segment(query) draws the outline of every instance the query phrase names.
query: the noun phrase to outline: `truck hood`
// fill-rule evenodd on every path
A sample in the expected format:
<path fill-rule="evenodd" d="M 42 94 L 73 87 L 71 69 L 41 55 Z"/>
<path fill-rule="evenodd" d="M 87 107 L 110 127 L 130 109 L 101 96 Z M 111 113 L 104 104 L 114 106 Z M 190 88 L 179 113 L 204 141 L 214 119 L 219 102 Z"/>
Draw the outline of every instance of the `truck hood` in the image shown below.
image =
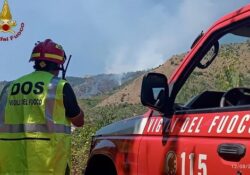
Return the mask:
<path fill-rule="evenodd" d="M 129 135 L 134 134 L 139 135 L 137 134 L 142 134 L 145 126 L 147 122 L 147 118 L 143 117 L 145 116 L 139 115 L 141 116 L 138 116 L 122 120 L 111 124 L 104 127 L 97 131 L 95 135 L 97 136 L 110 135 Z"/>

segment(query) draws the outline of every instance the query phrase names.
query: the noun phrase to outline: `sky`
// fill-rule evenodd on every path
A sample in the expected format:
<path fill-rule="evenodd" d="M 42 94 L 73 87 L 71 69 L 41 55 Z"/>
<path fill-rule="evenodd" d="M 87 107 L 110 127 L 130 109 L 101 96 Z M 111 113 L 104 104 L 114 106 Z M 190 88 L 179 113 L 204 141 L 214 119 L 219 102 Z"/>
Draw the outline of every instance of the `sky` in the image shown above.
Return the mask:
<path fill-rule="evenodd" d="M 219 18 L 230 12 L 250 3 L 250 0 L 34 0 L 8 0 L 13 20 L 15 20 L 18 25 L 12 29 L 17 33 L 22 29 L 21 34 L 16 38 L 10 41 L 0 41 L 0 81 L 6 80 L 10 81 L 33 71 L 33 63 L 28 62 L 35 43 L 49 38 L 62 45 L 67 55 L 73 55 L 68 69 L 67 76 L 83 77 L 90 75 L 95 75 L 103 73 L 121 73 L 149 69 L 158 66 L 163 63 L 173 55 L 183 53 L 189 50 L 192 43 L 201 31 L 205 31 Z M 0 32 L 0 37 L 9 37 L 14 34 Z M 4 0 L 0 0 L 0 11 L 2 8 Z M 24 24 L 22 28 L 20 24 Z"/>

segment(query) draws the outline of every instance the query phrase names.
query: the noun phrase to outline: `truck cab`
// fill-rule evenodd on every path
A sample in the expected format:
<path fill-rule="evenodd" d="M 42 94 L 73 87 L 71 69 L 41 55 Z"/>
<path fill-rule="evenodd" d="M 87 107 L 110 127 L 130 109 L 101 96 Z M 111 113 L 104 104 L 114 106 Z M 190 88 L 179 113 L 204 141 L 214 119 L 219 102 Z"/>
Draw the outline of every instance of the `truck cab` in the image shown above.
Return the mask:
<path fill-rule="evenodd" d="M 196 39 L 178 67 L 169 79 L 163 74 L 153 72 L 147 73 L 143 78 L 141 90 L 141 103 L 149 108 L 148 112 L 142 115 L 113 123 L 98 130 L 92 140 L 89 158 L 85 173 L 87 175 L 105 174 L 110 175 L 159 175 L 219 175 L 223 174 L 238 175 L 250 175 L 250 158 L 249 154 L 250 148 L 250 4 L 223 17 L 213 24 L 206 32 L 202 32 Z"/>

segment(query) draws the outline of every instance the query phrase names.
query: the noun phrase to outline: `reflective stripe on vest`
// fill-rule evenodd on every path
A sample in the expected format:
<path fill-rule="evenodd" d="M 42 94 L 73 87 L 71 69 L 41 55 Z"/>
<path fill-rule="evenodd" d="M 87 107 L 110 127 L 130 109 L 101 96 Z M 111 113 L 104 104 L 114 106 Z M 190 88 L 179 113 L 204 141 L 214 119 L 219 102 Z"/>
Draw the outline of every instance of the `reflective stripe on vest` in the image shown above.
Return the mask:
<path fill-rule="evenodd" d="M 72 127 L 61 124 L 55 124 L 53 118 L 53 112 L 55 100 L 57 86 L 61 78 L 55 77 L 54 76 L 49 84 L 48 92 L 47 96 L 45 100 L 45 124 L 5 124 L 5 109 L 7 102 L 8 97 L 7 88 L 3 89 L 2 96 L 0 104 L 0 132 L 5 133 L 13 133 L 32 132 L 53 133 L 61 133 L 70 134 L 71 132 L 71 128 Z"/>

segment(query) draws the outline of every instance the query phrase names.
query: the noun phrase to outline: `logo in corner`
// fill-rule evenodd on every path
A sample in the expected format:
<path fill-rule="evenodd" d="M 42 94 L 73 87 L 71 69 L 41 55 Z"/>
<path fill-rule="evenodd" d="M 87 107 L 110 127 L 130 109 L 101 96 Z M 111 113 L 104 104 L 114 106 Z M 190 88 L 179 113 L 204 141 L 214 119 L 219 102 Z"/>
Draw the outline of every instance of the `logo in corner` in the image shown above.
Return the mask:
<path fill-rule="evenodd" d="M 22 32 L 24 27 L 24 23 L 22 23 L 20 24 L 20 28 L 18 32 L 14 31 L 14 29 L 17 25 L 16 21 L 12 19 L 12 16 L 9 5 L 7 0 L 4 0 L 4 5 L 3 3 L 2 11 L 0 13 L 0 32 L 5 33 L 11 33 L 12 35 L 5 37 L 0 37 L 0 41 L 8 41 L 13 40 L 17 38 L 21 35 Z"/>
<path fill-rule="evenodd" d="M 4 3 L 0 16 L 0 30 L 1 32 L 5 32 L 16 33 L 11 29 L 16 26 L 16 21 L 12 20 L 12 16 L 11 13 L 7 0 L 5 0 Z"/>

